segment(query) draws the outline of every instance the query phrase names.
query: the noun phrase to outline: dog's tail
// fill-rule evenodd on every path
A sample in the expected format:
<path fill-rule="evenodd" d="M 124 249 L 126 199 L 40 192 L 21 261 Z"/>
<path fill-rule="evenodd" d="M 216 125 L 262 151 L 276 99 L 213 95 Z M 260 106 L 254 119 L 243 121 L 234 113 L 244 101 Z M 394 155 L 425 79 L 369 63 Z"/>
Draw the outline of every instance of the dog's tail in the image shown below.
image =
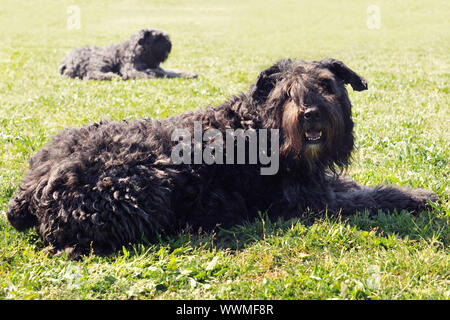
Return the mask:
<path fill-rule="evenodd" d="M 37 220 L 36 216 L 32 214 L 30 206 L 30 200 L 27 196 L 29 193 L 24 190 L 20 189 L 14 198 L 10 201 L 8 209 L 6 214 L 9 221 L 17 230 L 22 231 L 37 225 Z"/>

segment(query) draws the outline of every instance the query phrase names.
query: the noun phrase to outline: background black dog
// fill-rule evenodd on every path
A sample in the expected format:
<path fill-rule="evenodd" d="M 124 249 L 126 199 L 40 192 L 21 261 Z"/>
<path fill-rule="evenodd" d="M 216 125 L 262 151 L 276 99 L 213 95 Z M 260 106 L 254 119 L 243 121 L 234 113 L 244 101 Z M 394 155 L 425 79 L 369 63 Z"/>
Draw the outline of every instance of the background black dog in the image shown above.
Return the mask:
<path fill-rule="evenodd" d="M 118 44 L 114 44 L 104 47 L 84 47 L 70 51 L 62 61 L 59 67 L 60 74 L 73 78 L 77 77 L 81 79 L 92 80 L 109 80 L 115 77 L 122 77 L 124 80 L 138 78 L 173 78 L 177 77 L 196 78 L 198 75 L 192 72 L 170 71 L 162 69 L 159 65 L 166 60 L 171 50 L 172 45 L 168 35 L 161 31 L 156 29 L 144 29 L 134 35 L 128 40 Z"/>

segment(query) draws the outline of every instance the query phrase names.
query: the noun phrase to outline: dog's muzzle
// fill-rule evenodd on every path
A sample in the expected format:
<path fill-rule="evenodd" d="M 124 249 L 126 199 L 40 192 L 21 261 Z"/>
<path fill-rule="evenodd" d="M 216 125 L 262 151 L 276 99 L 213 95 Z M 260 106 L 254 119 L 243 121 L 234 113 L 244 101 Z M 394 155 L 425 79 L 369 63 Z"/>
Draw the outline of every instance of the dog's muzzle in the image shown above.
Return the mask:
<path fill-rule="evenodd" d="M 305 139 L 307 143 L 320 143 L 323 138 L 323 132 L 321 126 L 321 115 L 320 111 L 318 107 L 310 107 L 304 112 L 305 128 Z"/>

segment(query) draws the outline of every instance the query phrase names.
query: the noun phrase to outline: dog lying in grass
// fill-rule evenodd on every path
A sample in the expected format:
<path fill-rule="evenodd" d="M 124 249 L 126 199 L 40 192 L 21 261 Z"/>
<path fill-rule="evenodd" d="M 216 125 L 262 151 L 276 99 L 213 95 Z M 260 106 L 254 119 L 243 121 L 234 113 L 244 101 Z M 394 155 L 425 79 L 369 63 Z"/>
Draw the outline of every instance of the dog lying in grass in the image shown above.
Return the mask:
<path fill-rule="evenodd" d="M 72 78 L 78 78 L 86 80 L 110 80 L 114 78 L 120 77 L 124 80 L 142 78 L 175 78 L 179 77 L 188 78 L 196 78 L 197 74 L 190 72 L 164 70 L 159 65 L 167 59 L 172 47 L 172 44 L 167 34 L 157 29 L 143 29 L 124 42 L 103 47 L 85 47 L 72 50 L 64 58 L 60 64 L 59 69 L 59 74 Z"/>
<path fill-rule="evenodd" d="M 7 209 L 7 216 L 12 225 L 20 231 L 34 226 L 51 253 L 58 254 L 65 252 L 74 259 L 89 253 L 104 255 L 120 250 L 123 246 L 141 241 L 144 237 L 150 241 L 158 236 L 179 231 L 188 225 L 194 229 L 212 230 L 218 226 L 227 227 L 258 217 L 258 212 L 266 212 L 270 219 L 295 217 L 309 211 L 348 215 L 367 210 L 372 213 L 382 211 L 407 210 L 417 212 L 427 209 L 430 201 L 436 202 L 438 197 L 429 191 L 384 185 L 373 187 L 363 186 L 340 174 L 349 164 L 354 145 L 352 106 L 345 87 L 348 83 L 356 91 L 367 90 L 367 81 L 338 60 L 327 59 L 319 61 L 282 60 L 262 72 L 249 91 L 232 97 L 219 106 L 185 113 L 161 120 L 110 121 L 91 124 L 81 128 L 69 128 L 60 133 L 30 160 L 30 169 Z M 271 174 L 261 174 L 264 163 L 247 161 L 222 164 L 219 151 L 208 153 L 213 161 L 196 162 L 196 152 L 207 149 L 220 140 L 217 136 L 226 136 L 229 129 L 242 134 L 269 129 L 271 135 L 278 134 L 278 139 L 266 140 L 268 153 L 279 155 L 278 170 Z M 173 151 L 181 145 L 173 137 L 178 129 L 195 136 L 195 125 L 215 133 L 190 148 L 191 140 L 187 139 L 181 149 L 189 152 L 183 161 L 175 163 Z M 226 152 L 239 152 L 239 142 L 226 146 Z M 250 138 L 243 143 L 245 153 L 251 150 Z M 247 153 L 243 160 L 251 159 L 251 154 Z"/>

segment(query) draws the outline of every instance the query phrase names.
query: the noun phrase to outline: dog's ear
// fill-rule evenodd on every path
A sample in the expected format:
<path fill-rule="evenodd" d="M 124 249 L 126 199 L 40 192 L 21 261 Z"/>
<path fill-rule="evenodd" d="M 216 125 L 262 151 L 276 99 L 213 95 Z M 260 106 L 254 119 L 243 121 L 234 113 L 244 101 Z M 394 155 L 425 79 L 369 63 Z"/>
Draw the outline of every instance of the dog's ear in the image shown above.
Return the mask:
<path fill-rule="evenodd" d="M 252 86 L 251 93 L 252 98 L 259 103 L 262 103 L 267 100 L 267 98 L 272 90 L 273 90 L 275 86 L 277 81 L 281 78 L 281 70 L 280 66 L 282 62 L 281 61 L 276 64 L 265 70 L 260 73 L 255 84 Z"/>
<path fill-rule="evenodd" d="M 330 59 L 325 59 L 320 61 L 319 63 L 321 66 L 326 68 L 336 75 L 338 77 L 343 80 L 345 84 L 350 84 L 355 91 L 360 91 L 367 90 L 368 87 L 366 79 L 360 76 L 349 68 L 341 61 L 334 59 L 328 58 Z"/>

